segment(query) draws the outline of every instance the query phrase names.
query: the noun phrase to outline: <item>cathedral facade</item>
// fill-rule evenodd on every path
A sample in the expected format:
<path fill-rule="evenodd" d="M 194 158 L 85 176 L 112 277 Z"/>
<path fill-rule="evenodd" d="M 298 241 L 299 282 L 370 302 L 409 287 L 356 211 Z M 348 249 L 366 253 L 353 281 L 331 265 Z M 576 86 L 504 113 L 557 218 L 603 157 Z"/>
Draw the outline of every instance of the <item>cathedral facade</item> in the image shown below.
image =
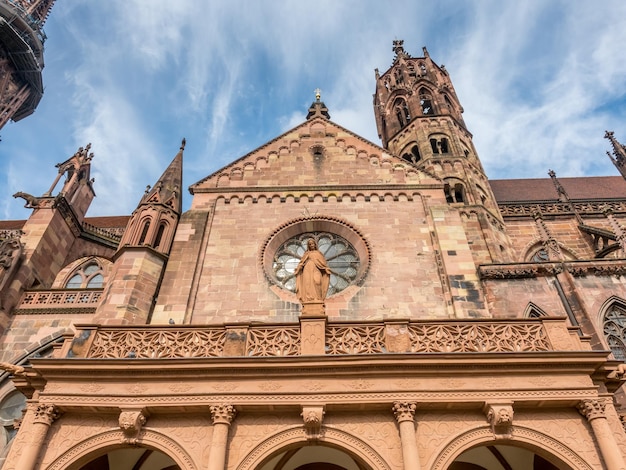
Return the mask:
<path fill-rule="evenodd" d="M 517 180 L 487 180 L 449 74 L 428 56 L 413 57 L 395 40 L 393 64 L 385 73 L 376 72 L 374 114 L 382 144 L 374 144 L 332 121 L 318 93 L 304 122 L 189 187 L 193 199 L 189 210 L 182 211 L 184 141 L 159 180 L 144 193 L 131 216 L 87 217 L 94 191 L 90 173 L 93 155 L 88 145 L 60 164 L 51 187 L 40 196 L 16 193 L 33 212 L 28 220 L 0 222 L 0 365 L 1 469 L 6 470 L 319 470 L 558 470 L 626 469 L 622 384 L 626 378 L 626 214 L 625 147 L 609 132 L 613 160 L 622 176 Z"/>

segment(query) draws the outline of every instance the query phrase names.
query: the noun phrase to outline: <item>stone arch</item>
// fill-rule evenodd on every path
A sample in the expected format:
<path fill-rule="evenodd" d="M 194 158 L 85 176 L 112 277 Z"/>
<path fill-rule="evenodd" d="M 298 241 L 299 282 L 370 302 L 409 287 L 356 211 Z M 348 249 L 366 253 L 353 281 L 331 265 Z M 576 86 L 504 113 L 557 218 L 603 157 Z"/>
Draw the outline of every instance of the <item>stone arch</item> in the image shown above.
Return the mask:
<path fill-rule="evenodd" d="M 90 437 L 75 445 L 66 451 L 46 468 L 46 470 L 76 470 L 92 459 L 113 450 L 124 447 L 122 443 L 124 436 L 121 430 L 110 430 Z M 175 441 L 164 434 L 145 428 L 140 434 L 138 445 L 160 451 L 171 457 L 182 470 L 194 470 L 198 467 L 187 452 Z"/>
<path fill-rule="evenodd" d="M 593 470 L 592 466 L 573 450 L 569 447 L 555 439 L 541 432 L 523 426 L 513 426 L 512 439 L 498 439 L 498 444 L 522 447 L 532 451 L 543 457 L 550 456 L 552 460 L 556 460 L 574 470 Z M 445 470 L 452 464 L 457 457 L 465 451 L 483 444 L 496 442 L 492 431 L 488 425 L 463 432 L 450 438 L 439 453 L 435 456 L 432 464 L 425 467 L 434 470 Z"/>
<path fill-rule="evenodd" d="M 337 448 L 354 456 L 374 470 L 392 470 L 392 468 L 375 449 L 357 437 L 338 429 L 324 427 L 322 436 L 316 445 L 326 445 Z M 234 468 L 238 470 L 255 470 L 279 450 L 288 447 L 309 443 L 303 427 L 296 427 L 279 432 L 269 437 L 252 449 Z"/>
<path fill-rule="evenodd" d="M 527 305 L 525 309 L 523 314 L 523 318 L 538 318 L 547 317 L 548 315 L 546 312 L 531 301 Z"/>

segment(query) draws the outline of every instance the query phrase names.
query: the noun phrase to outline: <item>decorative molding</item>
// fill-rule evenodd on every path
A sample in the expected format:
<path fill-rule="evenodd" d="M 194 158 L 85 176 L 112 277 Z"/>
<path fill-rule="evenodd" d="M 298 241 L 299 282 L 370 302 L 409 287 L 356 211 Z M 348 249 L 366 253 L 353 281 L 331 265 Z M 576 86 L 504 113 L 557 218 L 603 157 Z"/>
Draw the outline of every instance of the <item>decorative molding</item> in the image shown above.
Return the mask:
<path fill-rule="evenodd" d="M 138 436 L 141 431 L 142 426 L 146 424 L 147 417 L 143 408 L 138 410 L 121 410 L 119 417 L 119 424 L 124 436 L 122 440 L 123 443 L 134 445 L 138 443 Z"/>
<path fill-rule="evenodd" d="M 543 215 L 557 216 L 561 215 L 566 216 L 573 216 L 575 213 L 601 215 L 606 207 L 617 213 L 622 213 L 626 212 L 626 201 L 605 201 L 567 202 L 543 202 L 499 203 L 498 206 L 503 217 L 532 217 L 534 212 L 540 211 Z"/>
<path fill-rule="evenodd" d="M 322 435 L 322 423 L 325 412 L 325 408 L 322 404 L 318 406 L 303 406 L 301 415 L 304 421 L 304 427 L 307 438 L 310 441 L 318 441 Z"/>
<path fill-rule="evenodd" d="M 486 415 L 487 421 L 490 425 L 495 439 L 512 439 L 513 420 L 514 412 L 512 403 L 486 403 L 484 407 L 484 411 Z"/>
<path fill-rule="evenodd" d="M 592 260 L 556 262 L 524 263 L 501 264 L 495 265 L 481 265 L 478 269 L 479 275 L 481 279 L 510 279 L 531 278 L 558 274 L 564 271 L 568 272 L 575 276 L 594 275 L 602 276 L 621 275 L 626 275 L 626 261 L 622 260 L 613 260 L 609 261 L 598 259 Z"/>

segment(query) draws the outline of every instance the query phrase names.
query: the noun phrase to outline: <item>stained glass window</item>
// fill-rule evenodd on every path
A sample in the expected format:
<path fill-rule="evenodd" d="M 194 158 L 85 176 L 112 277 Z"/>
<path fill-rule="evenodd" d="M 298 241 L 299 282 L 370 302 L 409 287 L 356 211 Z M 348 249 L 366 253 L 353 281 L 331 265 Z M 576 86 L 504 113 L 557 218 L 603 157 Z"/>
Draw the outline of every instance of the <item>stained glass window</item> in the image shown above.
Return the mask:
<path fill-rule="evenodd" d="M 318 249 L 324 256 L 331 271 L 330 282 L 327 296 L 340 292 L 353 283 L 356 279 L 360 263 L 358 255 L 353 246 L 342 237 L 335 234 L 324 232 L 310 232 L 301 234 L 286 241 L 279 247 L 274 256 L 273 267 L 275 281 L 281 287 L 290 291 L 295 292 L 296 285 L 294 272 L 301 258 L 307 249 L 307 240 L 314 239 L 317 243 Z"/>

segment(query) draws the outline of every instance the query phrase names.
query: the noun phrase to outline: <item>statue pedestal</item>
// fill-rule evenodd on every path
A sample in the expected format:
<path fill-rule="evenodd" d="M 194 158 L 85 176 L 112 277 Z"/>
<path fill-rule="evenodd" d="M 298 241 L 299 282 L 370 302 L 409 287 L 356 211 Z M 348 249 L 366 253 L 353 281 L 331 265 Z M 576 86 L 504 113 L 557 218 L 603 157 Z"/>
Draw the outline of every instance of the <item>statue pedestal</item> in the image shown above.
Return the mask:
<path fill-rule="evenodd" d="M 301 317 L 308 316 L 321 316 L 325 315 L 325 305 L 323 301 L 313 301 L 309 302 L 302 302 Z"/>

